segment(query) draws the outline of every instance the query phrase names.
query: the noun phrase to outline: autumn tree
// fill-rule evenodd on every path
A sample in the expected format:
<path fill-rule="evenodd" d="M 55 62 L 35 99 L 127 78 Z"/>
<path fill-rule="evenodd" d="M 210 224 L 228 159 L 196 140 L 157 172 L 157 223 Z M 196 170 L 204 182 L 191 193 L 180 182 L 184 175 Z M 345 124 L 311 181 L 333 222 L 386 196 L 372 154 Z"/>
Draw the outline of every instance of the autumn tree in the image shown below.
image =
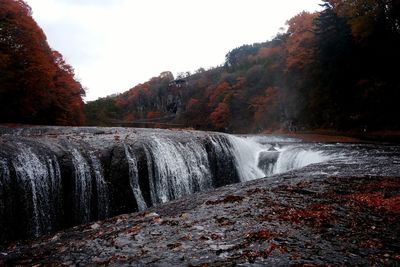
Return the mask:
<path fill-rule="evenodd" d="M 286 66 L 288 70 L 297 68 L 298 69 L 304 69 L 308 65 L 312 63 L 314 59 L 315 38 L 314 25 L 314 21 L 318 15 L 317 13 L 311 13 L 303 11 L 289 20 L 287 23 L 288 27 L 288 31 L 287 32 L 289 35 L 285 46 L 287 50 L 287 66 Z"/>
<path fill-rule="evenodd" d="M 278 88 L 274 87 L 268 87 L 265 91 L 265 95 L 255 96 L 251 99 L 251 107 L 254 111 L 254 116 L 253 120 L 255 125 L 255 129 L 258 131 L 265 129 L 276 129 L 280 127 L 279 123 L 280 121 L 279 98 L 279 92 Z"/>
<path fill-rule="evenodd" d="M 317 56 L 318 60 L 315 74 L 311 79 L 314 83 L 314 92 L 310 97 L 310 114 L 319 114 L 313 121 L 318 125 L 329 125 L 336 128 L 366 128 L 399 127 L 399 121 L 392 115 L 400 112 L 398 105 L 394 101 L 399 98 L 400 87 L 396 72 L 392 66 L 400 60 L 400 54 L 398 48 L 400 44 L 400 33 L 395 25 L 399 19 L 392 15 L 399 11 L 394 1 L 358 0 L 354 1 L 334 0 L 324 0 L 324 8 L 317 21 Z M 324 109 L 325 113 L 317 113 L 314 111 Z"/>
<path fill-rule="evenodd" d="M 280 32 L 270 41 L 237 47 L 231 50 L 226 56 L 225 65 L 207 70 L 201 69 L 193 73 L 182 73 L 178 76 L 184 80 L 184 86 L 175 86 L 168 72 L 136 86 L 113 99 L 121 109 L 120 119 L 136 120 L 168 118 L 170 122 L 185 124 L 189 126 L 200 125 L 206 129 L 236 132 L 259 131 L 274 129 L 292 130 L 300 129 L 330 128 L 339 130 L 382 129 L 400 129 L 399 113 L 400 86 L 397 65 L 400 60 L 400 36 L 399 1 L 385 0 L 322 0 L 323 11 L 316 13 L 301 12 L 287 21 L 287 32 Z"/>
<path fill-rule="evenodd" d="M 0 103 L 0 122 L 9 122 L 39 124 L 68 125 L 81 125 L 84 121 L 82 96 L 84 91 L 80 83 L 75 80 L 72 67 L 66 64 L 60 53 L 52 50 L 47 43 L 46 37 L 41 29 L 32 18 L 30 8 L 23 0 L 0 0 Z"/>
<path fill-rule="evenodd" d="M 222 102 L 220 103 L 219 103 L 217 107 L 210 115 L 210 119 L 212 123 L 216 128 L 216 129 L 223 130 L 227 130 L 229 125 L 229 121 L 230 113 L 229 105 L 226 103 Z"/>

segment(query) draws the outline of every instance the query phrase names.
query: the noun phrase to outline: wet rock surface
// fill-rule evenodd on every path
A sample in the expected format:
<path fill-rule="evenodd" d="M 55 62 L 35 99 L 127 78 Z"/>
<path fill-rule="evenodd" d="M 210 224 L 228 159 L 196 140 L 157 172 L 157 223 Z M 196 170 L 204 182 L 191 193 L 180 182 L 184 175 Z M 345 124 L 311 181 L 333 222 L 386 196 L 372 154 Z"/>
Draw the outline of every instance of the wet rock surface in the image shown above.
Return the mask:
<path fill-rule="evenodd" d="M 38 227 L 54 221 L 71 225 L 64 220 L 74 220 L 75 204 L 84 203 L 98 211 L 88 219 L 100 218 L 99 214 L 106 211 L 110 214 L 133 212 L 136 206 L 154 206 L 141 212 L 122 215 L 72 228 L 32 240 L 3 243 L 0 247 L 0 266 L 85 266 L 89 265 L 210 266 L 253 266 L 361 265 L 400 265 L 400 259 L 400 179 L 400 146 L 378 144 L 292 143 L 281 144 L 281 139 L 267 139 L 265 156 L 271 147 L 281 151 L 273 170 L 279 173 L 290 170 L 293 164 L 282 164 L 283 160 L 307 167 L 261 179 L 212 189 L 210 188 L 238 181 L 232 166 L 232 157 L 224 157 L 230 148 L 220 139 L 211 138 L 200 142 L 205 148 L 198 162 L 207 157 L 210 171 L 201 176 L 208 179 L 207 173 L 213 173 L 212 182 L 206 184 L 203 191 L 161 204 L 150 189 L 156 158 L 159 154 L 150 152 L 165 144 L 157 139 L 180 141 L 163 152 L 169 153 L 174 147 L 185 151 L 195 140 L 204 140 L 205 133 L 177 132 L 110 128 L 106 129 L 34 128 L 18 132 L 0 128 L 1 156 L 8 159 L 0 162 L 0 199 L 8 200 L 0 204 L 0 219 L 9 220 L 16 210 L 7 197 L 10 191 L 16 198 L 30 192 L 10 190 L 5 186 L 16 186 L 20 180 L 7 178 L 32 176 L 13 173 L 24 169 L 20 166 L 29 159 L 29 170 L 33 170 L 33 178 L 56 177 L 62 187 L 27 202 L 41 204 L 35 208 Z M 102 187 L 93 186 L 93 201 L 73 201 L 86 193 L 70 194 L 74 179 L 83 178 L 96 181 L 93 185 L 103 185 L 103 179 L 95 180 L 102 175 L 107 186 L 106 198 L 99 198 Z M 70 204 L 64 208 L 64 214 L 58 215 L 57 205 L 48 209 L 42 196 L 59 196 L 59 192 L 63 193 L 63 201 Z M 18 220 L 24 228 L 29 219 L 23 215 L 14 217 L 14 221 L 0 221 L 0 236 L 5 235 Z M 22 150 L 11 159 L 6 158 L 14 151 L 13 143 L 28 147 L 32 153 L 25 158 Z M 264 168 L 271 169 L 270 158 L 264 156 Z M 80 209 L 83 217 L 91 214 L 91 209 Z M 328 158 L 323 161 L 313 161 L 316 156 Z M 170 167 L 174 160 L 158 165 Z M 193 192 L 197 192 L 200 184 L 193 184 Z M 198 163 L 181 165 L 195 168 Z M 213 156 L 218 153 L 222 156 L 219 161 Z M 252 152 L 255 146 L 250 145 L 247 150 Z M 43 188 L 36 184 L 27 188 Z M 64 203 L 56 198 L 52 203 Z M 186 152 L 180 158 L 188 159 Z M 173 169 L 180 174 L 181 167 Z M 165 176 L 166 181 L 171 181 L 170 176 Z M 136 165 L 131 164 L 134 156 Z M 200 149 L 192 149 L 193 154 Z M 139 187 L 143 195 L 138 194 Z"/>
<path fill-rule="evenodd" d="M 113 218 L 77 227 L 32 241 L 15 243 L 2 250 L 0 254 L 0 265 L 82 265 L 99 264 L 106 265 L 207 266 L 289 265 L 308 266 L 325 264 L 340 265 L 400 265 L 400 209 L 400 176 L 395 176 L 396 170 L 388 175 L 378 176 L 366 176 L 358 175 L 350 176 L 326 174 L 315 174 L 315 170 L 310 167 L 296 172 L 241 184 L 230 185 L 216 190 L 196 194 L 155 207 L 144 212 L 118 216 Z M 354 173 L 357 173 L 357 167 L 353 165 Z"/>
<path fill-rule="evenodd" d="M 39 127 L 9 128 L 0 126 L 0 244 L 14 240 L 40 236 L 78 225 L 126 213 L 140 211 L 152 206 L 196 192 L 240 181 L 234 156 L 229 139 L 233 137 L 224 134 L 193 131 L 177 131 L 152 129 L 77 127 Z"/>

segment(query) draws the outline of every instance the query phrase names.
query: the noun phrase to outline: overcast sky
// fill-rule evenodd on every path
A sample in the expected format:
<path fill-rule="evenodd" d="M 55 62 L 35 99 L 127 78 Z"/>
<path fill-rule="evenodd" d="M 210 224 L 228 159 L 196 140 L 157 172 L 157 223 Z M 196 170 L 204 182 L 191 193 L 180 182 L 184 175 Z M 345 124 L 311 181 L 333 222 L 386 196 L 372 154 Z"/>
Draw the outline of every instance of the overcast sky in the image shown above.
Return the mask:
<path fill-rule="evenodd" d="M 77 77 L 87 90 L 86 100 L 92 100 L 112 94 L 126 91 L 135 85 L 146 81 L 164 71 L 171 71 L 175 76 L 178 72 L 193 71 L 201 67 L 206 68 L 222 64 L 226 53 L 238 46 L 269 40 L 283 27 L 288 19 L 303 10 L 310 11 L 319 10 L 320 0 L 157 0 L 25 0 L 32 8 L 34 18 L 43 29 L 52 48 L 61 52 L 69 64 L 73 66 Z"/>

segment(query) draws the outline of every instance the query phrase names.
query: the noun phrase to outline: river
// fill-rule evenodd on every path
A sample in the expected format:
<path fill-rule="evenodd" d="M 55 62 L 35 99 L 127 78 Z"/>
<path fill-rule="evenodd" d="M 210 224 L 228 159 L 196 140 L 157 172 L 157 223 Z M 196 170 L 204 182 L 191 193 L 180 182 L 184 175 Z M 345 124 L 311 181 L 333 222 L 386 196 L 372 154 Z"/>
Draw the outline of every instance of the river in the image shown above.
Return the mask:
<path fill-rule="evenodd" d="M 400 150 L 399 146 L 371 144 L 309 143 L 293 138 L 274 136 L 251 135 L 239 136 L 210 132 L 123 128 L 105 128 L 89 127 L 85 128 L 63 127 L 32 127 L 28 128 L 0 128 L 0 242 L 30 237 L 36 237 L 69 227 L 125 213 L 140 211 L 184 196 L 234 183 L 245 182 L 261 178 L 293 172 L 307 166 L 312 167 L 308 175 L 315 175 L 347 176 L 358 175 L 367 169 L 370 175 L 387 175 L 394 172 L 398 174 L 398 169 L 393 169 L 393 165 L 400 166 Z M 392 167 L 385 167 L 389 160 Z"/>

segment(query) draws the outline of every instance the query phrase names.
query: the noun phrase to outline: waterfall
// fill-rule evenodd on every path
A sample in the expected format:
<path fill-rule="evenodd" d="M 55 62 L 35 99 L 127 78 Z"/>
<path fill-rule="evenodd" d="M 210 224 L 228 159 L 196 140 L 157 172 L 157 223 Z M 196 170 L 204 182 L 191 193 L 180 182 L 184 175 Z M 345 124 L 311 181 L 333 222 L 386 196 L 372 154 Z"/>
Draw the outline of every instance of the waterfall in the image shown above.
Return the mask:
<path fill-rule="evenodd" d="M 152 203 L 163 203 L 198 191 L 202 191 L 211 188 L 211 181 L 212 175 L 210 171 L 206 149 L 202 144 L 201 140 L 190 140 L 186 142 L 180 142 L 166 137 L 152 136 L 144 146 L 149 172 L 150 189 L 152 193 Z M 129 147 L 125 146 L 127 158 L 130 168 L 131 185 L 139 205 L 144 208 L 144 203 L 137 180 L 137 165 L 135 157 L 130 151 Z"/>
<path fill-rule="evenodd" d="M 0 241 L 6 239 L 7 237 L 6 232 L 8 232 L 7 226 L 7 222 L 6 222 L 8 215 L 9 215 L 7 210 L 10 208 L 8 193 L 10 190 L 10 172 L 9 170 L 7 161 L 0 158 L 0 230 Z"/>
<path fill-rule="evenodd" d="M 289 171 L 290 170 L 296 169 L 312 164 L 323 162 L 331 159 L 333 156 L 326 155 L 321 151 L 316 151 L 309 149 L 305 149 L 301 147 L 289 146 L 284 148 L 279 152 L 279 156 L 273 169 L 273 174 L 277 174 Z"/>
<path fill-rule="evenodd" d="M 320 163 L 332 159 L 333 155 L 328 155 L 321 151 L 315 150 L 299 145 L 288 145 L 281 147 L 275 142 L 293 142 L 293 139 L 266 138 L 258 137 L 245 138 L 241 137 L 229 136 L 229 139 L 232 144 L 232 148 L 231 153 L 234 154 L 236 161 L 236 167 L 238 170 L 240 175 L 241 181 L 245 181 L 252 180 L 301 168 L 311 164 Z"/>
<path fill-rule="evenodd" d="M 142 211 L 149 207 L 201 191 L 229 184 L 257 179 L 328 160 L 333 157 L 314 146 L 301 144 L 292 139 L 257 137 L 242 137 L 216 133 L 157 130 L 104 128 L 104 130 L 70 128 L 39 128 L 31 131 L 26 129 L 15 131 L 1 129 L 0 140 L 0 228 L 0 240 L 36 236 L 70 226 L 127 212 Z M 18 220 L 22 215 L 26 220 Z M 54 135 L 59 132 L 61 136 Z"/>
<path fill-rule="evenodd" d="M 109 213 L 109 200 L 107 184 L 104 178 L 104 172 L 101 164 L 98 158 L 94 154 L 93 152 L 89 152 L 88 160 L 77 148 L 71 148 L 71 153 L 75 179 L 74 188 L 74 198 L 73 200 L 76 213 L 75 220 L 78 222 L 85 223 L 98 218 L 106 218 Z"/>
<path fill-rule="evenodd" d="M 73 148 L 71 152 L 72 157 L 72 161 L 74 169 L 75 178 L 74 191 L 74 207 L 76 212 L 75 215 L 75 219 L 81 223 L 89 222 L 90 218 L 91 202 L 92 193 L 91 174 L 91 170 L 89 165 L 85 158 L 81 154 L 76 148 Z"/>
<path fill-rule="evenodd" d="M 97 217 L 100 219 L 108 217 L 109 213 L 109 194 L 107 184 L 104 177 L 104 171 L 101 164 L 99 160 L 94 154 L 94 152 L 90 153 L 90 159 L 95 179 L 94 185 L 96 189 L 97 207 Z"/>
<path fill-rule="evenodd" d="M 18 143 L 18 153 L 16 157 L 12 162 L 13 167 L 16 175 L 17 183 L 24 192 L 27 201 L 26 205 L 31 207 L 32 214 L 29 218 L 33 235 L 38 236 L 52 230 L 52 226 L 56 221 L 56 213 L 60 205 L 59 200 L 59 196 L 61 192 L 61 184 L 60 169 L 56 158 L 48 155 L 37 155 L 32 148 L 25 145 L 26 144 Z"/>
<path fill-rule="evenodd" d="M 266 173 L 258 167 L 258 159 L 259 153 L 267 148 L 266 146 L 255 141 L 251 139 L 235 137 L 236 136 L 229 136 L 229 139 L 232 144 L 232 149 L 231 153 L 233 153 L 235 157 L 236 161 L 236 167 L 239 173 L 241 181 L 246 181 L 253 180 L 259 178 L 265 177 Z"/>
<path fill-rule="evenodd" d="M 143 197 L 143 195 L 139 185 L 139 176 L 137 164 L 137 160 L 133 152 L 132 152 L 130 147 L 126 144 L 124 145 L 126 157 L 128 162 L 129 170 L 130 185 L 138 206 L 138 210 L 141 211 L 145 210 L 147 207 L 147 205 Z"/>

